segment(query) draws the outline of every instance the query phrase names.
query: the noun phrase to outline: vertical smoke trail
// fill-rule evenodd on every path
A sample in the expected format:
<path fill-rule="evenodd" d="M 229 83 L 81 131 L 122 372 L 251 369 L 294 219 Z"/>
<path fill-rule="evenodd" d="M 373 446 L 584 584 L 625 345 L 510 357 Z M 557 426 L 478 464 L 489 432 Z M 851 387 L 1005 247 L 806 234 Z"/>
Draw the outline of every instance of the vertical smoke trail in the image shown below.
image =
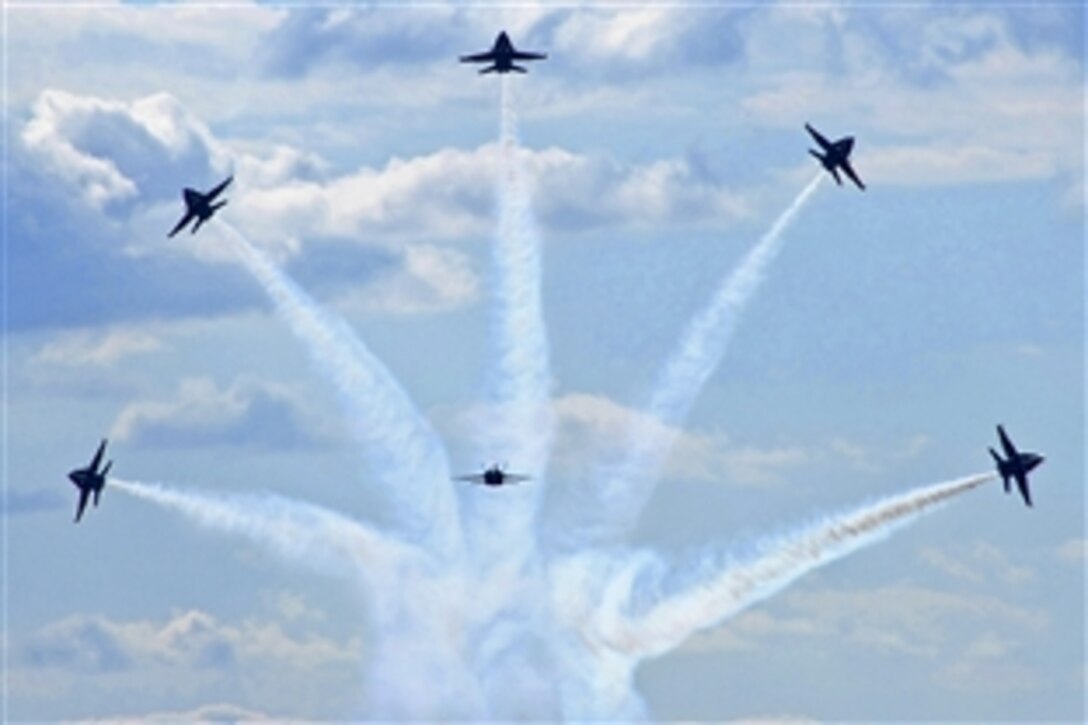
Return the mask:
<path fill-rule="evenodd" d="M 109 478 L 109 487 L 178 511 L 208 528 L 240 535 L 267 548 L 284 560 L 302 564 L 308 568 L 358 581 L 375 575 L 379 571 L 388 572 L 396 562 L 403 560 L 408 550 L 389 537 L 327 509 L 270 494 L 254 495 L 215 495 L 149 484 Z"/>
<path fill-rule="evenodd" d="M 493 366 L 488 379 L 489 419 L 484 423 L 480 443 L 482 460 L 507 463 L 511 469 L 531 475 L 531 481 L 497 491 L 478 489 L 465 493 L 467 526 L 479 563 L 513 565 L 533 556 L 536 516 L 541 500 L 553 430 L 550 402 L 549 348 L 541 303 L 541 243 L 531 209 L 530 190 L 519 145 L 512 84 L 504 74 L 501 80 L 500 176 L 497 186 L 499 220 L 496 241 L 493 248 L 490 288 L 494 291 L 495 311 L 491 324 L 494 343 Z"/>
<path fill-rule="evenodd" d="M 531 207 L 530 188 L 519 143 L 512 83 L 506 75 L 501 76 L 500 173 L 497 180 L 498 228 L 493 250 L 490 289 L 494 291 L 495 310 L 491 322 L 494 351 L 487 382 L 489 420 L 483 424 L 480 441 L 482 460 L 509 464 L 511 470 L 529 474 L 532 480 L 495 490 L 477 486 L 462 492 L 465 534 L 473 554 L 472 589 L 474 593 L 472 613 L 467 624 L 469 659 L 484 694 L 488 717 L 501 720 L 554 719 L 560 714 L 547 633 L 551 629 L 536 537 L 536 515 L 540 507 L 553 431 L 550 392 L 549 349 L 541 302 L 541 244 Z"/>
<path fill-rule="evenodd" d="M 233 227 L 225 223 L 221 226 L 228 231 L 236 243 L 239 259 L 261 284 L 295 334 L 306 343 L 313 363 L 329 377 L 337 389 L 355 432 L 364 444 L 363 453 L 373 472 L 382 482 L 384 495 L 394 502 L 396 523 L 413 536 L 430 538 L 435 547 L 445 551 L 455 549 L 459 542 L 454 496 L 448 483 L 449 469 L 440 439 L 387 369 L 363 344 L 344 321 L 325 312 Z"/>
<path fill-rule="evenodd" d="M 715 625 L 778 592 L 803 575 L 875 543 L 956 496 L 996 479 L 995 474 L 981 474 L 916 489 L 872 503 L 842 514 L 834 515 L 759 545 L 760 552 L 746 561 L 706 557 L 684 583 L 669 582 L 674 568 L 658 560 L 649 565 L 644 561 L 632 570 L 623 603 L 609 607 L 611 611 L 603 617 L 596 635 L 612 648 L 638 658 L 657 656 L 679 645 L 695 632 Z"/>
<path fill-rule="evenodd" d="M 626 457 L 603 471 L 596 496 L 607 516 L 590 525 L 587 533 L 590 538 L 610 539 L 622 536 L 634 526 L 651 495 L 666 457 L 675 440 L 677 428 L 686 416 L 700 390 L 721 361 L 746 306 L 761 284 L 768 268 L 778 256 L 784 241 L 784 233 L 817 188 L 822 178 L 822 172 L 812 180 L 723 282 L 709 303 L 690 323 L 676 350 L 662 371 L 646 411 L 663 426 L 636 425 L 630 430 Z"/>
<path fill-rule="evenodd" d="M 541 248 L 539 235 L 532 212 L 529 186 L 519 144 L 512 84 L 504 74 L 501 87 L 501 175 L 498 186 L 499 206 L 498 237 L 494 246 L 492 282 L 497 310 L 493 319 L 496 354 L 490 394 L 502 420 L 491 427 L 490 441 L 506 456 L 514 456 L 516 465 L 542 477 L 546 466 L 552 431 L 549 401 L 550 384 L 549 349 L 541 302 Z"/>

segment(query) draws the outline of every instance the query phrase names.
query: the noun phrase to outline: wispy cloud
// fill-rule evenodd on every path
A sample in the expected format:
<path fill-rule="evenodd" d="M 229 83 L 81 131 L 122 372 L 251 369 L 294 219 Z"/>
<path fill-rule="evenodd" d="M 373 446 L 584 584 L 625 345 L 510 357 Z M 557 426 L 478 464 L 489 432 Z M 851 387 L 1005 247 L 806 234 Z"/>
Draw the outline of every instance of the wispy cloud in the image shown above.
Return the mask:
<path fill-rule="evenodd" d="M 130 356 L 149 353 L 163 349 L 164 345 L 158 337 L 145 330 L 121 328 L 114 328 L 103 331 L 82 331 L 61 333 L 53 340 L 45 344 L 33 358 L 34 363 L 73 367 L 90 366 L 106 367 Z"/>
<path fill-rule="evenodd" d="M 222 390 L 209 378 L 192 378 L 182 381 L 174 399 L 137 401 L 129 404 L 121 411 L 111 428 L 110 436 L 118 440 L 153 446 L 177 447 L 231 445 L 277 448 L 320 445 L 334 437 L 308 408 L 300 394 L 286 386 L 241 379 Z"/>

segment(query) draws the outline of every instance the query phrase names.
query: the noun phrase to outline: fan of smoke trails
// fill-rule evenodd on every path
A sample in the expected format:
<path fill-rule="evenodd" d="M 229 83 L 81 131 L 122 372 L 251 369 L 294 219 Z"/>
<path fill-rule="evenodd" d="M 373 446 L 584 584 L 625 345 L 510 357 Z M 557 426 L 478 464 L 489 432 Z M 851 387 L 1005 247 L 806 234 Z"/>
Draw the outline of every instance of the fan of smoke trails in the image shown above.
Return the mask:
<path fill-rule="evenodd" d="M 396 525 L 409 535 L 428 542 L 437 550 L 448 552 L 459 549 L 459 531 L 455 500 L 449 481 L 449 468 L 441 440 L 391 374 L 364 345 L 345 322 L 324 311 L 236 229 L 223 223 L 236 244 L 239 259 L 261 284 L 293 331 L 306 345 L 314 365 L 333 382 L 356 434 L 363 443 L 363 454 L 375 476 L 381 480 L 383 494 L 394 502 Z"/>
<path fill-rule="evenodd" d="M 657 483 L 666 458 L 676 438 L 677 432 L 699 392 L 722 360 L 747 304 L 754 296 L 783 246 L 786 231 L 817 188 L 822 178 L 822 173 L 812 179 L 760 240 L 721 284 L 709 304 L 694 317 L 659 377 L 646 411 L 662 425 L 633 424 L 628 433 L 627 455 L 620 461 L 603 468 L 593 491 L 598 503 L 588 509 L 604 512 L 601 516 L 587 517 L 578 528 L 580 535 L 590 541 L 614 540 L 629 532 L 636 524 Z"/>

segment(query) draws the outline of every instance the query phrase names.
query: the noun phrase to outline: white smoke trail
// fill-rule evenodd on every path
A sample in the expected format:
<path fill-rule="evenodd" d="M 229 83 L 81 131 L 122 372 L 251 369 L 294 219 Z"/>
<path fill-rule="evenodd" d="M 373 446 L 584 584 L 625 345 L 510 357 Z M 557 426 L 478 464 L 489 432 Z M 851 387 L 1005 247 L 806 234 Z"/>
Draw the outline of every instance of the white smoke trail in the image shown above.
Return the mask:
<path fill-rule="evenodd" d="M 501 77 L 500 138 L 500 171 L 496 186 L 498 227 L 492 254 L 490 289 L 494 300 L 491 328 L 493 350 L 486 385 L 488 419 L 481 426 L 478 440 L 480 460 L 508 465 L 511 471 L 530 475 L 532 480 L 497 489 L 480 486 L 467 487 L 461 491 L 465 534 L 473 555 L 472 587 L 474 601 L 468 627 L 469 657 L 488 704 L 488 717 L 503 720 L 554 719 L 560 714 L 550 651 L 547 598 L 536 539 L 537 514 L 543 497 L 554 424 L 550 401 L 550 354 L 541 301 L 541 242 L 531 205 L 531 189 L 519 140 L 512 81 L 505 75 Z"/>
<path fill-rule="evenodd" d="M 518 464 L 543 475 L 552 435 L 552 422 L 549 405 L 550 379 L 550 356 L 541 300 L 541 243 L 531 206 L 529 183 L 521 156 L 512 84 L 505 74 L 502 78 L 501 127 L 502 168 L 498 192 L 500 202 L 498 238 L 494 247 L 492 287 L 495 291 L 497 311 L 494 320 L 497 354 L 493 396 L 500 407 L 509 410 L 509 426 L 497 426 L 500 437 L 518 456 Z"/>
<path fill-rule="evenodd" d="M 491 283 L 495 303 L 491 326 L 494 348 L 491 371 L 488 376 L 489 419 L 482 426 L 479 443 L 481 460 L 508 464 L 511 470 L 532 476 L 529 482 L 497 491 L 480 488 L 464 491 L 466 527 L 478 561 L 486 566 L 528 560 L 533 556 L 535 519 L 543 493 L 554 425 L 550 401 L 550 356 L 541 300 L 541 242 L 531 208 L 530 189 L 518 140 L 517 123 L 512 84 L 504 74 L 501 81 L 501 162 L 497 190 L 499 215 L 497 237 L 493 247 Z"/>
<path fill-rule="evenodd" d="M 911 490 L 810 524 L 794 532 L 762 543 L 756 556 L 741 561 L 705 556 L 687 582 L 676 583 L 675 568 L 659 559 L 651 563 L 644 561 L 631 569 L 623 597 L 616 597 L 599 623 L 595 636 L 612 648 L 638 659 L 659 655 L 678 646 L 695 632 L 715 625 L 778 592 L 803 575 L 883 539 L 952 498 L 996 479 L 995 474 L 981 474 Z"/>
<path fill-rule="evenodd" d="M 371 624 L 367 639 L 368 677 L 367 708 L 372 716 L 414 720 L 456 716 L 478 720 L 486 711 L 482 696 L 465 657 L 463 626 L 466 597 L 463 575 L 451 574 L 446 563 L 430 558 L 413 545 L 323 508 L 270 494 L 215 494 L 110 478 L 109 487 L 177 511 L 209 529 L 242 536 L 289 563 L 365 585 Z"/>
<path fill-rule="evenodd" d="M 306 345 L 313 362 L 335 385 L 356 434 L 363 444 L 363 453 L 373 473 L 382 483 L 382 493 L 394 503 L 395 522 L 413 536 L 430 538 L 436 550 L 451 551 L 459 546 L 455 498 L 449 485 L 449 468 L 440 438 L 387 369 L 364 345 L 345 322 L 323 310 L 236 229 L 224 222 L 223 226 L 235 241 L 239 259 L 261 284 L 293 331 Z"/>
<path fill-rule="evenodd" d="M 604 469 L 594 493 L 600 502 L 596 507 L 607 512 L 608 516 L 588 525 L 585 534 L 591 539 L 609 539 L 621 536 L 633 528 L 652 494 L 665 460 L 676 438 L 676 434 L 699 392 L 721 361 L 747 304 L 759 288 L 769 267 L 778 256 L 785 238 L 784 233 L 813 194 L 823 177 L 822 172 L 812 180 L 722 283 L 708 305 L 691 321 L 674 353 L 661 372 L 646 410 L 662 426 L 634 425 L 630 430 L 626 456 L 620 461 Z"/>
<path fill-rule="evenodd" d="M 310 569 L 362 582 L 379 571 L 388 572 L 397 563 L 404 560 L 410 551 L 388 536 L 327 509 L 271 494 L 211 494 L 152 484 L 109 478 L 109 487 L 178 511 L 207 528 L 240 535 L 264 547 L 288 562 L 301 564 Z"/>

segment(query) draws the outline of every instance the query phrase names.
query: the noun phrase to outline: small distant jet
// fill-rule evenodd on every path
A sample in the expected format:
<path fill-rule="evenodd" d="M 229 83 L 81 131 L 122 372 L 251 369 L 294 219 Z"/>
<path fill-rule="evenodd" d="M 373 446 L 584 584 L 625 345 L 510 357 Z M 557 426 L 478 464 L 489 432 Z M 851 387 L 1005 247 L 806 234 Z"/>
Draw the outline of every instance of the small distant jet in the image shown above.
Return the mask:
<path fill-rule="evenodd" d="M 849 159 L 854 143 L 854 138 L 850 136 L 831 142 L 814 129 L 810 124 L 806 123 L 805 128 L 821 148 L 823 153 L 810 149 L 809 153 L 821 162 L 823 166 L 834 178 L 837 184 L 843 185 L 837 169 L 841 169 L 862 191 L 866 188 L 850 164 Z"/>
<path fill-rule="evenodd" d="M 1010 493 L 1010 477 L 1014 478 L 1025 503 L 1028 507 L 1032 506 L 1027 474 L 1039 465 L 1045 460 L 1043 456 L 1035 453 L 1018 451 L 1013 444 L 1002 426 L 998 425 L 997 430 L 1006 459 L 1002 459 L 992 446 L 989 450 L 1003 479 L 1005 492 Z"/>
<path fill-rule="evenodd" d="M 209 191 L 205 193 L 189 188 L 183 189 L 183 198 L 186 205 L 186 213 L 168 235 L 171 239 L 192 220 L 198 219 L 191 232 L 195 234 L 202 224 L 212 217 L 218 209 L 226 205 L 226 200 L 213 204 L 214 199 L 233 181 L 233 176 L 229 176 L 227 179 Z"/>
<path fill-rule="evenodd" d="M 521 474 L 506 473 L 499 464 L 495 464 L 490 467 L 485 469 L 482 473 L 465 475 L 455 477 L 453 480 L 464 481 L 491 486 L 500 486 L 530 480 L 530 476 Z"/>
<path fill-rule="evenodd" d="M 489 63 L 492 64 L 479 70 L 480 74 L 495 72 L 501 74 L 512 72 L 527 73 L 526 69 L 515 64 L 514 61 L 525 61 L 542 60 L 547 58 L 547 54 L 518 51 L 511 42 L 506 32 L 502 31 L 497 37 L 491 50 L 475 54 L 460 56 L 460 63 Z"/>
<path fill-rule="evenodd" d="M 113 461 L 109 461 L 102 470 L 98 471 L 108 440 L 103 439 L 88 467 L 74 470 L 68 474 L 70 480 L 81 491 L 74 522 L 79 523 L 92 492 L 95 507 L 98 506 L 100 495 L 105 485 L 107 476 Z"/>

